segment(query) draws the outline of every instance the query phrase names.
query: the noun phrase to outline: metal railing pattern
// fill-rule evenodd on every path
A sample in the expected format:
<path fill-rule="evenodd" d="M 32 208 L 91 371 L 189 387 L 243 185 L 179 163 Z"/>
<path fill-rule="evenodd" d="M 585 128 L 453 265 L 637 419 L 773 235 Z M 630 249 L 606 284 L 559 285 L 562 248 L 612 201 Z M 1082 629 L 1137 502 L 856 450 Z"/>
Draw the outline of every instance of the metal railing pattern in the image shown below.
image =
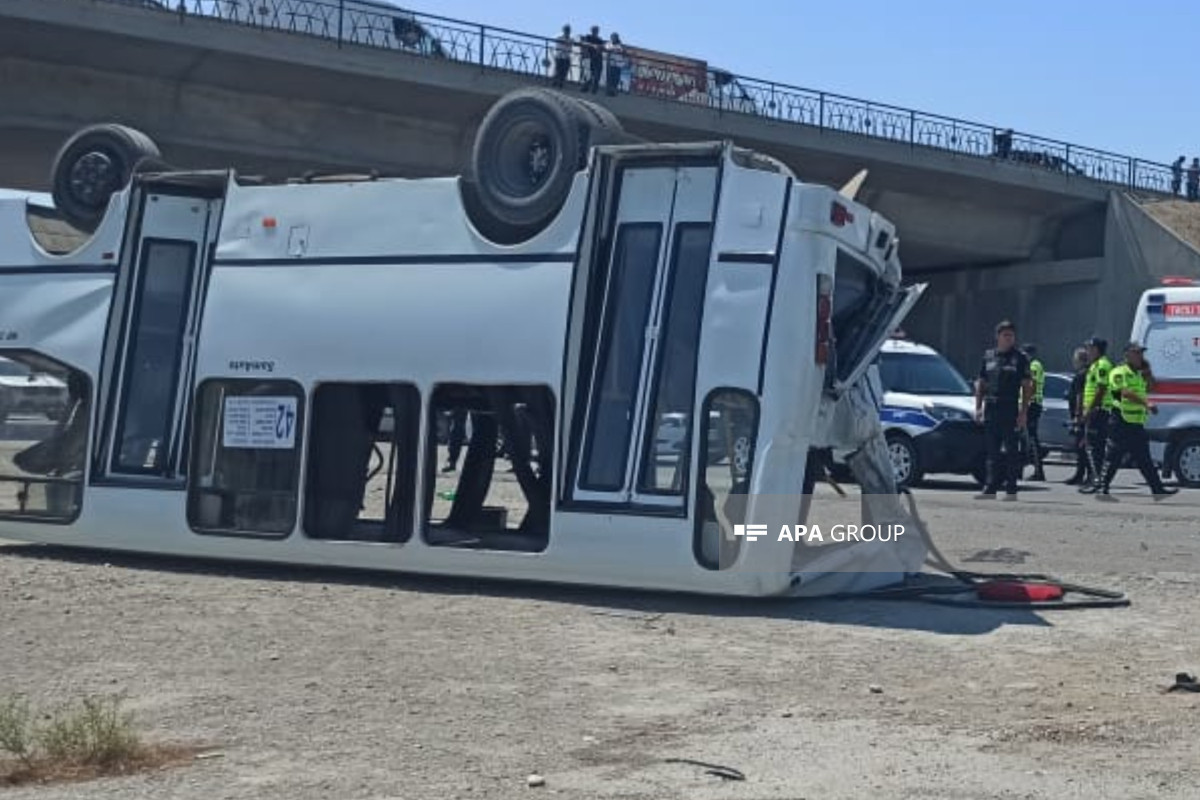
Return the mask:
<path fill-rule="evenodd" d="M 620 91 L 710 107 L 721 113 L 748 115 L 825 130 L 859 135 L 980 158 L 1005 160 L 1059 173 L 1146 192 L 1175 194 L 1169 165 L 962 120 L 708 69 L 708 75 L 698 75 L 684 60 L 660 61 L 641 55 L 631 58 L 643 79 L 634 84 L 625 75 Z M 552 76 L 556 46 L 555 39 L 381 5 L 367 0 L 80 0 L 84 2 L 136 6 L 160 13 L 177 14 L 184 23 L 192 15 L 243 25 L 325 38 L 343 45 L 388 49 L 423 57 L 449 60 L 549 80 Z M 582 67 L 577 56 L 571 68 L 577 79 Z"/>

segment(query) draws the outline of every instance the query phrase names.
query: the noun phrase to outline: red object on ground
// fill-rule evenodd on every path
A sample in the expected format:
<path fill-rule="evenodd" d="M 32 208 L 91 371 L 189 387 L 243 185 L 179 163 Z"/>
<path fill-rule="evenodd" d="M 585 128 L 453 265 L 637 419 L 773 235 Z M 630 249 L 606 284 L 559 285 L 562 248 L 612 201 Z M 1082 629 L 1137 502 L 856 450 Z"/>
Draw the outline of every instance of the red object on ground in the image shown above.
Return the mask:
<path fill-rule="evenodd" d="M 1012 581 L 991 581 L 978 586 L 976 590 L 980 599 L 1004 602 L 1043 602 L 1061 599 L 1065 593 L 1061 586 L 1039 583 L 1027 583 Z"/>

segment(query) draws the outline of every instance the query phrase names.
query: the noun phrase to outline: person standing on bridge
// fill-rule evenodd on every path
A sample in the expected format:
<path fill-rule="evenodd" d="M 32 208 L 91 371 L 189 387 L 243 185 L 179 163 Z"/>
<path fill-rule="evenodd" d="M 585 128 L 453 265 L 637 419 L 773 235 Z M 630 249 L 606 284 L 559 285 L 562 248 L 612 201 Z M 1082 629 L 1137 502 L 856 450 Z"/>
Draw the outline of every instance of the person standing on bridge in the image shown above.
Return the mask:
<path fill-rule="evenodd" d="M 1079 488 L 1080 493 L 1093 493 L 1100 487 L 1113 400 L 1107 389 L 1113 364 L 1106 354 L 1107 341 L 1098 337 L 1093 337 L 1084 344 L 1088 348 L 1089 366 L 1085 379 L 1082 411 L 1089 464 L 1092 480 Z"/>
<path fill-rule="evenodd" d="M 571 59 L 574 43 L 572 38 L 570 24 L 565 24 L 560 35 L 555 41 L 555 50 L 553 84 L 557 88 L 563 88 L 570 70 Z"/>
<path fill-rule="evenodd" d="M 589 34 L 580 39 L 582 52 L 588 64 L 588 73 L 582 87 L 582 92 L 589 92 L 598 93 L 604 61 L 604 50 L 605 42 L 601 35 L 599 26 L 593 24 Z"/>
<path fill-rule="evenodd" d="M 611 36 L 607 49 L 606 90 L 609 96 L 617 95 L 620 87 L 623 74 L 628 65 L 628 61 L 623 44 L 618 34 L 614 32 Z"/>
<path fill-rule="evenodd" d="M 985 352 L 975 387 L 976 418 L 984 424 L 987 453 L 987 473 L 985 486 L 975 499 L 993 499 L 1000 485 L 1004 484 L 1006 501 L 1017 500 L 1017 482 L 1022 467 L 1020 441 L 1027 423 L 1028 409 L 1033 393 L 1033 382 L 1028 357 L 1016 347 L 1016 329 L 1012 322 L 1004 320 L 995 327 L 996 347 Z"/>
<path fill-rule="evenodd" d="M 1154 381 L 1149 363 L 1144 359 L 1144 349 L 1138 342 L 1130 342 L 1125 349 L 1125 360 L 1111 371 L 1108 387 L 1114 402 L 1114 409 L 1110 423 L 1106 458 L 1096 494 L 1097 500 L 1116 501 L 1109 493 L 1110 484 L 1126 454 L 1131 456 L 1151 490 L 1153 498 L 1157 501 L 1176 493 L 1176 489 L 1166 489 L 1151 459 L 1148 438 L 1144 427 L 1148 414 L 1157 414 L 1157 408 L 1148 398 L 1149 390 Z"/>
<path fill-rule="evenodd" d="M 1029 406 L 1026 441 L 1030 458 L 1035 470 L 1030 480 L 1040 482 L 1046 481 L 1044 472 L 1039 435 L 1039 425 L 1043 407 L 1045 379 L 1045 371 L 1043 363 L 1037 356 L 1037 347 L 1033 344 L 1026 344 L 1022 349 L 1029 360 L 1034 389 L 1032 401 Z"/>
<path fill-rule="evenodd" d="M 1187 200 L 1194 202 L 1200 199 L 1200 158 L 1194 158 L 1187 171 Z"/>
<path fill-rule="evenodd" d="M 1171 193 L 1174 195 L 1180 194 L 1182 184 L 1185 158 L 1182 154 L 1172 165 Z"/>

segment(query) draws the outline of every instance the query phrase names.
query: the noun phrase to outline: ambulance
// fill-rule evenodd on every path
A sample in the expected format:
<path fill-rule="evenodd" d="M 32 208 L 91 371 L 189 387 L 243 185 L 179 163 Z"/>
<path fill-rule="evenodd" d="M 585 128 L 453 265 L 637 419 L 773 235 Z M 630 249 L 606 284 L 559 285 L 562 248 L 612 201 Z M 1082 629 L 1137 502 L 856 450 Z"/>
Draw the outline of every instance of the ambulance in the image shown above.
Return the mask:
<path fill-rule="evenodd" d="M 1172 277 L 1163 280 L 1160 287 L 1145 291 L 1139 301 L 1130 339 L 1143 345 L 1155 379 L 1150 392 L 1150 400 L 1158 406 L 1158 413 L 1149 415 L 1146 426 L 1151 442 L 1151 455 L 1166 477 L 1175 477 L 1181 486 L 1193 488 L 1200 487 L 1200 279 Z"/>

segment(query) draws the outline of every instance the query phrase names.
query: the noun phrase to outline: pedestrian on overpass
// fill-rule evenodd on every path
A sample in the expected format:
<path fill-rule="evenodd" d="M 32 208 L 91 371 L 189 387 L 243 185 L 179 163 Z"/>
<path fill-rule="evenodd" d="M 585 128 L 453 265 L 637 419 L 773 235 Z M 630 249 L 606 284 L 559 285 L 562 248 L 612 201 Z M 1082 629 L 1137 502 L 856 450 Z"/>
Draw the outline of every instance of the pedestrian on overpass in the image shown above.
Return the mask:
<path fill-rule="evenodd" d="M 1096 494 L 1098 500 L 1115 501 L 1109 494 L 1110 484 L 1126 454 L 1131 456 L 1150 488 L 1155 502 L 1176 493 L 1176 489 L 1166 489 L 1150 457 L 1149 440 L 1144 427 L 1148 415 L 1157 413 L 1157 407 L 1147 398 L 1154 379 L 1149 364 L 1144 357 L 1144 349 L 1138 342 L 1130 342 L 1125 349 L 1125 360 L 1111 371 L 1108 386 L 1115 406 L 1109 426 L 1108 444 L 1104 468 Z"/>
<path fill-rule="evenodd" d="M 1037 347 L 1033 344 L 1025 344 L 1022 349 L 1028 358 L 1034 387 L 1032 400 L 1029 406 L 1026 441 L 1030 459 L 1035 469 L 1031 480 L 1041 482 L 1046 481 L 1044 472 L 1039 435 L 1039 424 L 1043 408 L 1045 377 L 1044 363 L 1037 357 Z"/>
<path fill-rule="evenodd" d="M 1091 480 L 1080 487 L 1079 491 L 1083 493 L 1093 493 L 1100 487 L 1108 436 L 1108 429 L 1113 402 L 1108 390 L 1109 377 L 1114 365 L 1106 355 L 1107 341 L 1098 337 L 1093 337 L 1084 343 L 1088 349 L 1089 367 L 1085 378 L 1082 411 Z"/>
<path fill-rule="evenodd" d="M 1076 472 L 1064 483 L 1068 485 L 1088 484 L 1095 480 L 1092 472 L 1089 467 L 1090 459 L 1088 455 L 1082 415 L 1084 386 L 1089 364 L 1087 348 L 1079 347 L 1074 351 L 1072 360 L 1074 371 L 1069 391 L 1068 404 L 1070 423 L 1070 433 L 1075 443 L 1076 453 Z"/>
<path fill-rule="evenodd" d="M 1016 347 L 1016 329 L 1012 322 L 1004 320 L 995 327 L 996 347 L 985 352 L 976 383 L 975 400 L 976 418 L 984 424 L 987 453 L 987 473 L 985 485 L 975 499 L 993 499 L 1002 482 L 1005 489 L 1005 500 L 1017 500 L 1017 485 L 1022 466 L 1020 442 L 1027 423 L 1028 409 L 1033 393 L 1033 383 L 1028 357 Z"/>

